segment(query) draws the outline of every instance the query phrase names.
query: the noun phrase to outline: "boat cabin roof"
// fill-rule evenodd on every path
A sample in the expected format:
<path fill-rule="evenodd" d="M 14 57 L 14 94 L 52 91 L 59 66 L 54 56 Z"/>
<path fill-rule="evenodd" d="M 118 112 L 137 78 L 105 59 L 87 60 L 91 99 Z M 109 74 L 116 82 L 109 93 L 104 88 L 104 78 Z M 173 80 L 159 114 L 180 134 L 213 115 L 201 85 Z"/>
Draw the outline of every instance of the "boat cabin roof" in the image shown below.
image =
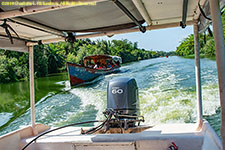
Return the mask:
<path fill-rule="evenodd" d="M 95 59 L 93 60 L 102 59 L 112 59 L 112 57 L 108 55 L 91 55 L 93 56 L 88 56 L 84 57 L 84 60 L 92 59 L 90 60 Z"/>
<path fill-rule="evenodd" d="M 75 38 L 77 39 L 88 38 L 100 36 L 108 36 L 110 37 L 117 34 L 132 32 L 145 32 L 145 30 L 150 30 L 173 27 L 190 25 L 201 16 L 200 9 L 196 0 L 115 0 L 75 0 L 71 1 L 59 0 L 61 1 L 53 0 L 34 0 L 31 2 L 28 0 L 24 0 L 23 3 L 19 1 L 15 2 L 14 0 L 5 0 L 1 2 L 0 9 L 0 48 L 12 50 L 28 52 L 27 46 L 30 46 L 43 43 L 50 43 L 68 40 L 73 42 Z M 208 0 L 199 0 L 199 3 L 206 15 L 209 15 L 208 4 Z M 220 0 L 221 6 L 222 8 L 225 4 L 225 0 Z M 9 32 L 13 38 L 13 41 L 9 41 Z M 204 24 L 205 20 L 204 18 L 199 20 Z M 2 26 L 6 26 L 9 31 L 7 34 L 6 28 Z"/>

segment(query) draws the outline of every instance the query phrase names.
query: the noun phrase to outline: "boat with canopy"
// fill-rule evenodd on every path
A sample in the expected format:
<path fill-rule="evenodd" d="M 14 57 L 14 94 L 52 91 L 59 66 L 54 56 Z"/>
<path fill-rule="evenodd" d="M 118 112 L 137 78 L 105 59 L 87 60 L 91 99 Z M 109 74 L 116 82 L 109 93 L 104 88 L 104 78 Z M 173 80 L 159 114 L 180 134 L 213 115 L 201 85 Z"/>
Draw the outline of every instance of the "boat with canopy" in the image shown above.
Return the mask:
<path fill-rule="evenodd" d="M 70 81 L 70 85 L 72 86 L 90 83 L 90 82 L 99 77 L 106 74 L 115 73 L 120 71 L 120 65 L 122 62 L 122 61 L 121 57 L 117 56 L 101 55 L 94 55 L 90 56 L 87 56 L 83 58 L 83 65 L 67 62 L 67 68 L 69 76 Z"/>
<path fill-rule="evenodd" d="M 220 150 L 225 149 L 225 56 L 223 28 L 221 20 L 221 11 L 225 5 L 225 0 L 122 0 L 79 0 L 79 5 L 75 5 L 78 0 L 69 1 L 63 0 L 58 1 L 54 0 L 39 1 L 35 0 L 29 5 L 19 5 L 19 1 L 13 3 L 6 0 L 1 2 L 0 9 L 0 48 L 10 50 L 29 53 L 30 87 L 30 101 L 31 125 L 9 133 L 0 137 L 0 149 L 8 150 L 27 149 L 33 149 L 37 150 L 50 149 L 59 150 L 63 149 L 74 150 L 104 149 L 111 150 L 163 150 L 167 149 L 198 150 Z M 50 127 L 46 125 L 36 123 L 35 118 L 35 104 L 33 52 L 33 46 L 39 44 L 44 44 L 64 41 L 75 42 L 75 39 L 80 39 L 104 36 L 112 37 L 114 35 L 135 32 L 140 32 L 144 33 L 152 30 L 170 28 L 179 26 L 183 28 L 187 26 L 193 26 L 194 36 L 196 84 L 196 99 L 197 119 L 195 123 L 171 124 L 166 124 L 156 125 L 143 129 L 134 125 L 145 120 L 133 110 L 138 110 L 138 106 L 130 105 L 133 99 L 138 101 L 137 88 L 134 79 L 120 79 L 110 82 L 108 88 L 109 93 L 107 104 L 108 110 L 104 112 L 107 119 L 100 121 L 100 125 L 95 127 L 81 130 L 81 128 L 75 126 L 87 123 L 93 123 L 99 121 L 92 121 L 73 124 L 58 128 Z M 207 121 L 203 120 L 203 115 L 201 85 L 200 70 L 199 43 L 199 32 L 203 32 L 212 23 L 213 29 L 215 44 L 221 107 L 221 140 L 217 135 Z M 117 99 L 123 94 L 128 94 L 129 97 L 124 96 L 119 106 Z M 105 134 L 112 128 L 119 131 L 111 134 Z M 106 127 L 107 131 L 100 132 L 101 127 Z M 135 127 L 137 131 L 126 132 Z M 126 106 L 126 110 L 120 110 L 121 106 Z M 31 2 L 26 0 L 23 2 Z"/>

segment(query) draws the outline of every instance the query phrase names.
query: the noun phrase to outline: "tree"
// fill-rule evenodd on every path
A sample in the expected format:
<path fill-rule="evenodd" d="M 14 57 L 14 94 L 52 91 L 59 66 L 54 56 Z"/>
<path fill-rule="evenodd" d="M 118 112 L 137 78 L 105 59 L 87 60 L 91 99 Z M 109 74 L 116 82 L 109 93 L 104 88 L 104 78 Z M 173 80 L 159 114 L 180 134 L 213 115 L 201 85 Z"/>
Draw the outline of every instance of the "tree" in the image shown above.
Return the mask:
<path fill-rule="evenodd" d="M 139 49 L 137 42 L 132 43 L 126 39 L 120 40 L 116 40 L 108 41 L 104 40 L 92 41 L 88 39 L 83 40 L 76 40 L 74 43 L 62 42 L 51 44 L 34 46 L 34 68 L 36 77 L 48 76 L 46 75 L 59 72 L 66 70 L 66 61 L 77 63 L 83 65 L 83 57 L 91 55 L 101 54 L 105 54 L 118 56 L 122 57 L 124 63 L 146 59 L 153 58 L 165 55 L 165 52 L 159 51 L 150 51 L 143 49 Z M 13 51 L 0 50 L 0 82 L 9 82 L 14 81 L 25 80 L 29 78 L 28 54 L 26 53 L 13 52 Z"/>
<path fill-rule="evenodd" d="M 57 48 L 54 44 L 49 44 L 45 46 L 45 50 L 47 51 L 48 63 L 48 73 L 55 73 L 59 72 L 61 67 L 63 67 L 64 63 L 64 58 L 62 54 L 59 52 L 62 50 L 58 49 Z"/>
<path fill-rule="evenodd" d="M 39 45 L 41 46 L 34 46 L 34 68 L 35 74 L 37 77 L 41 77 L 49 75 L 48 74 L 48 58 L 46 54 L 44 53 L 46 53 L 44 47 L 44 45 Z"/>
<path fill-rule="evenodd" d="M 194 54 L 194 35 L 192 34 L 190 35 L 182 41 L 180 45 L 178 46 L 176 51 L 177 55 L 182 56 L 186 56 Z"/>
<path fill-rule="evenodd" d="M 199 34 L 199 35 L 200 53 L 208 57 L 213 57 L 215 56 L 215 52 L 214 39 L 209 34 L 204 36 L 203 34 Z M 177 47 L 176 54 L 180 56 L 184 56 L 193 55 L 194 53 L 194 38 L 193 34 L 191 34 L 181 42 L 179 46 Z M 222 13 L 222 20 L 224 36 L 225 36 L 225 13 Z"/>

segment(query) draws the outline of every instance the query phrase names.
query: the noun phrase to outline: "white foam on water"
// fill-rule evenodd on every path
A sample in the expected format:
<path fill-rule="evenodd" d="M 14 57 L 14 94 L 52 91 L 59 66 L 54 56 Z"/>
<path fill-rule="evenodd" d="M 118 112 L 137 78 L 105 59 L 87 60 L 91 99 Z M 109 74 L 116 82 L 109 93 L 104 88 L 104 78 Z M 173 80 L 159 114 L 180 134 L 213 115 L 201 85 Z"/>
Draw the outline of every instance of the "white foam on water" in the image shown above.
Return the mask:
<path fill-rule="evenodd" d="M 203 106 L 203 115 L 210 115 L 215 114 L 217 109 L 220 107 L 219 90 L 218 85 L 214 85 L 216 84 L 212 85 L 204 85 L 203 88 L 202 92 Z"/>
<path fill-rule="evenodd" d="M 192 71 L 189 69 L 187 73 L 185 68 L 181 69 L 175 65 L 166 63 L 168 64 L 160 64 L 158 71 L 152 72 L 154 80 L 151 80 L 155 83 L 148 87 L 147 87 L 140 91 L 139 95 L 140 97 L 140 106 L 141 114 L 144 115 L 145 119 L 148 124 L 173 123 L 196 122 L 197 110 L 196 102 L 197 104 L 195 85 L 195 77 L 194 70 Z M 214 81 L 210 80 L 217 77 L 216 73 L 212 74 L 212 69 L 208 72 L 204 72 L 202 78 L 204 79 L 202 92 L 203 98 L 203 115 L 209 115 L 214 114 L 216 110 L 219 106 L 219 99 L 218 86 L 215 79 Z M 194 69 L 191 64 L 187 67 Z M 207 68 L 203 68 L 206 70 Z M 179 71 L 179 73 L 176 72 Z"/>
<path fill-rule="evenodd" d="M 176 90 L 164 91 L 162 91 L 160 86 L 150 88 L 144 92 L 140 92 L 140 106 L 141 114 L 145 116 L 146 123 L 151 124 L 155 124 L 173 122 L 188 122 L 190 118 L 195 116 L 190 116 L 192 113 L 193 99 L 190 95 L 186 95 L 186 94 L 187 93 Z"/>
<path fill-rule="evenodd" d="M 149 65 L 147 60 L 145 64 L 144 64 L 145 69 L 138 68 L 133 68 L 133 72 L 129 72 L 107 75 L 105 81 L 102 81 L 95 86 L 95 88 L 76 88 L 69 91 L 74 94 L 80 98 L 82 102 L 82 108 L 90 104 L 94 105 L 98 111 L 97 115 L 97 119 L 101 119 L 104 118 L 102 114 L 106 107 L 106 89 L 105 84 L 110 78 L 120 76 L 139 77 L 141 76 L 136 76 L 142 72 L 135 72 L 135 70 L 140 70 L 145 72 L 141 79 L 138 78 L 136 79 L 139 84 L 145 83 L 147 79 L 152 82 L 149 86 L 139 89 L 140 108 L 141 114 L 145 116 L 146 123 L 150 124 L 169 123 L 174 123 L 195 122 L 197 114 L 195 82 L 194 64 L 192 60 L 186 64 L 186 68 L 184 68 L 180 62 L 179 65 L 168 62 L 164 63 L 157 63 L 153 65 Z M 218 91 L 218 86 L 216 86 L 214 81 L 209 82 L 204 82 L 202 91 L 203 93 L 203 109 L 204 115 L 214 114 L 216 110 L 219 106 Z M 203 74 L 204 80 L 208 80 L 212 78 L 217 78 L 216 75 L 209 71 Z M 144 70 L 154 68 L 156 67 L 158 68 L 146 72 Z M 124 68 L 128 69 L 128 68 L 132 69 L 132 66 L 126 66 Z M 157 62 L 159 62 L 164 59 L 158 59 Z"/>
<path fill-rule="evenodd" d="M 106 109 L 106 95 L 105 91 L 99 91 L 96 89 L 77 88 L 73 88 L 75 89 L 70 90 L 70 94 L 71 93 L 79 97 L 82 103 L 81 106 L 83 107 L 87 107 L 85 106 L 92 104 L 90 105 L 94 105 L 96 110 L 98 111 L 96 120 L 100 119 L 104 119 L 103 118 L 102 112 Z"/>
<path fill-rule="evenodd" d="M 197 104 L 196 93 L 195 91 L 183 88 L 182 90 L 175 90 L 175 89 L 167 91 L 163 91 L 160 85 L 153 87 L 143 91 L 140 91 L 140 106 L 141 114 L 144 115 L 146 122 L 149 124 L 169 123 L 173 123 L 196 122 L 197 110 Z M 219 100 L 219 96 L 218 87 L 214 89 L 214 86 L 212 86 L 206 85 L 208 86 L 203 86 L 202 92 L 203 98 L 203 113 L 204 115 L 208 115 L 215 114 L 217 109 L 220 105 Z"/>
<path fill-rule="evenodd" d="M 13 115 L 11 114 L 13 113 L 9 113 L 3 112 L 4 113 L 0 113 L 0 126 L 1 126 L 8 122 Z"/>

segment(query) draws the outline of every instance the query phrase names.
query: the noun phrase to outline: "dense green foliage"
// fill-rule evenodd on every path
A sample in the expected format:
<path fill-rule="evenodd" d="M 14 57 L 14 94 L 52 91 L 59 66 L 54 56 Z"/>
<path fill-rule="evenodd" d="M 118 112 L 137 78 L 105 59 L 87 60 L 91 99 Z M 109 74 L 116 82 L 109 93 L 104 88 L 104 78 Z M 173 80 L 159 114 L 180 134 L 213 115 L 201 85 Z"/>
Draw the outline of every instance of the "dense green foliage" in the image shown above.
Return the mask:
<path fill-rule="evenodd" d="M 200 50 L 200 54 L 211 58 L 215 57 L 215 50 L 214 41 L 213 37 L 208 34 L 204 35 L 203 34 L 199 34 Z M 179 46 L 177 47 L 176 54 L 180 56 L 185 56 L 185 57 L 189 56 L 194 55 L 194 37 L 192 33 L 191 35 L 190 35 L 182 41 L 181 42 Z M 224 36 L 225 36 L 225 13 L 223 13 L 222 16 L 222 20 Z"/>
<path fill-rule="evenodd" d="M 84 56 L 99 54 L 106 54 L 118 56 L 122 57 L 124 63 L 141 60 L 145 59 L 154 58 L 161 56 L 168 55 L 164 52 L 160 51 L 147 51 L 143 49 L 139 49 L 137 43 L 138 42 L 132 43 L 127 40 L 123 40 L 101 41 L 90 42 L 92 41 L 87 40 L 86 43 L 79 46 L 78 50 L 75 49 L 77 48 L 72 49 L 67 56 L 67 61 L 69 61 L 82 64 L 82 60 Z"/>
<path fill-rule="evenodd" d="M 17 81 L 20 79 L 27 79 L 29 74 L 28 73 L 28 55 L 26 54 L 15 52 L 3 50 L 1 50 L 0 53 L 0 82 L 4 83 L 12 81 Z"/>
<path fill-rule="evenodd" d="M 78 40 L 72 44 L 67 42 L 63 42 L 52 44 L 34 46 L 34 61 L 35 77 L 41 77 L 46 76 L 51 73 L 57 73 L 66 70 L 66 62 L 68 61 L 81 64 L 83 63 L 83 57 L 85 56 L 97 54 L 105 54 L 114 55 L 122 57 L 124 63 L 157 57 L 171 54 L 173 53 L 166 53 L 162 51 L 148 51 L 143 49 L 139 49 L 137 42 L 133 43 L 127 40 L 120 40 L 104 41 L 106 40 L 98 41 L 91 41 L 89 38 L 84 40 Z M 28 65 L 29 57 L 27 53 L 23 53 L 4 50 L 0 50 L 0 83 L 5 83 L 13 81 L 27 80 L 29 77 L 29 70 Z"/>

